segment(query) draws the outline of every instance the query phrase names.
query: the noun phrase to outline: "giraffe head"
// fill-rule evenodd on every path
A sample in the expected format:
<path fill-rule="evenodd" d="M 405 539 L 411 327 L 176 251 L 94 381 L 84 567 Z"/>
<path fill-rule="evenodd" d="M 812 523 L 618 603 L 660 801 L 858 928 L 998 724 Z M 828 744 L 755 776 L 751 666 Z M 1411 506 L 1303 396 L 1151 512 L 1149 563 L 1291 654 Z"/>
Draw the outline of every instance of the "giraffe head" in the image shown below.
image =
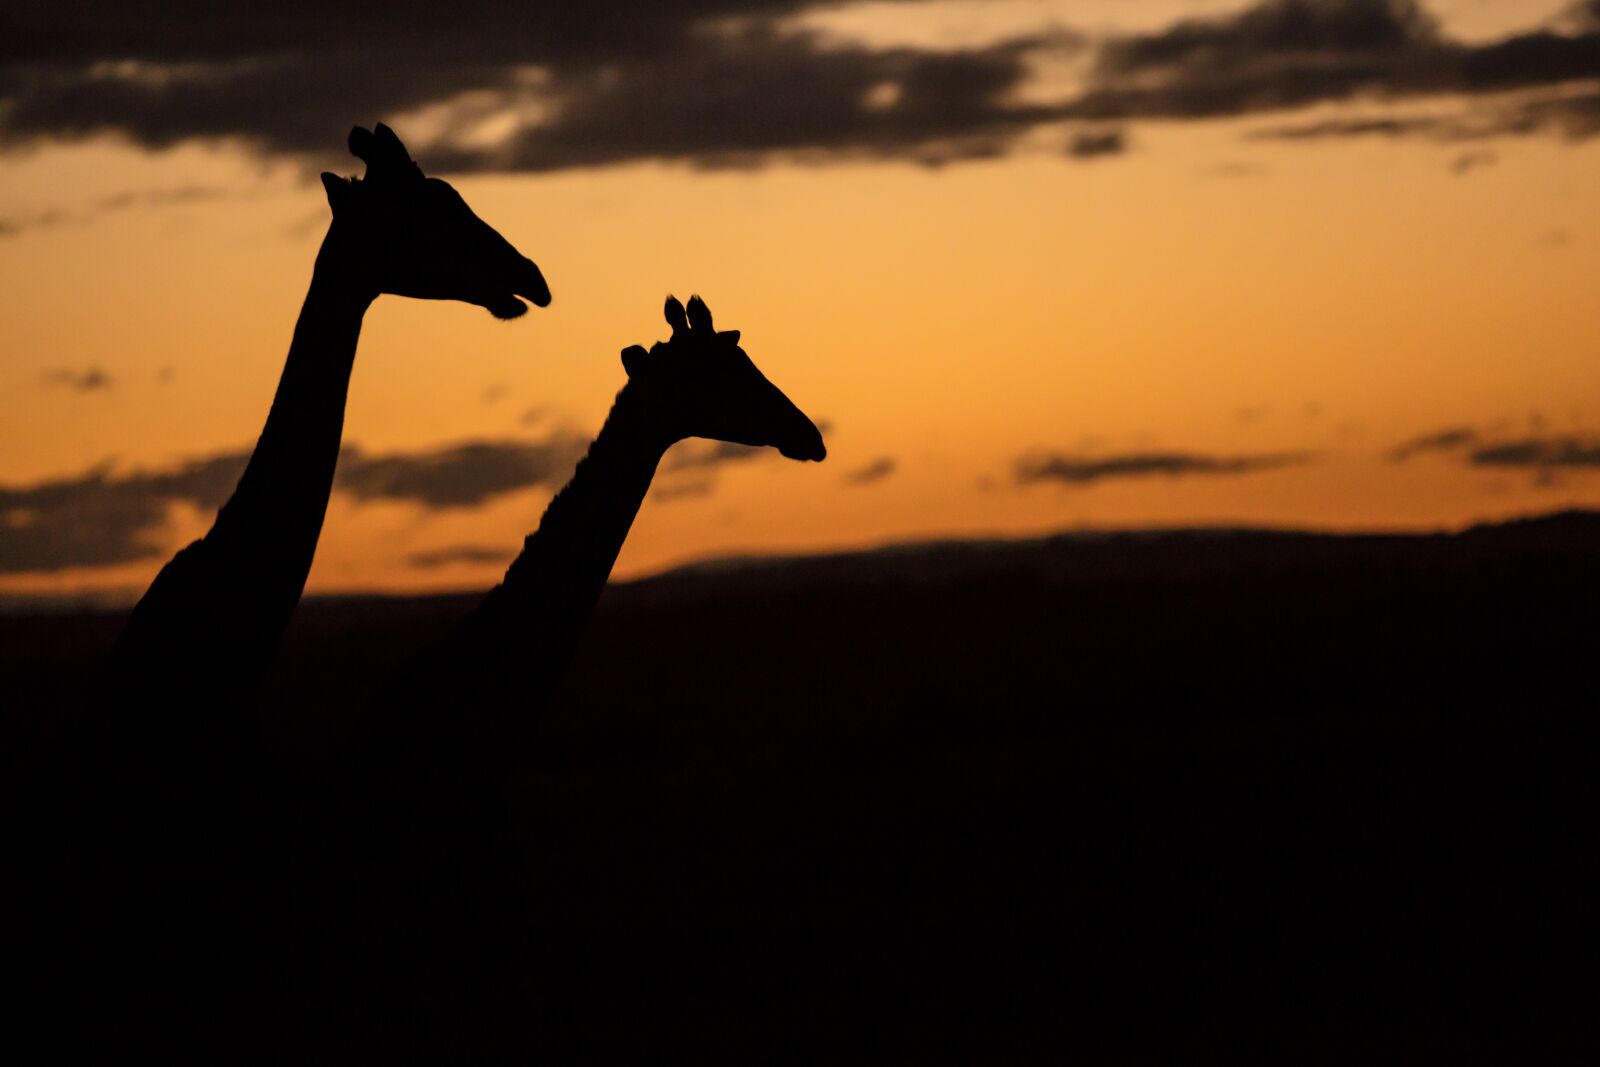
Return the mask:
<path fill-rule="evenodd" d="M 364 179 L 344 179 L 327 172 L 320 175 L 334 216 L 334 230 L 344 234 L 363 282 L 380 292 L 427 299 L 457 300 L 481 306 L 502 320 L 518 317 L 527 310 L 520 296 L 543 308 L 550 303 L 550 292 L 539 268 L 474 213 L 447 182 L 425 176 L 394 132 L 381 122 L 371 131 L 355 126 L 349 137 L 350 151 L 368 165 Z"/>
<path fill-rule="evenodd" d="M 685 306 L 674 297 L 667 298 L 664 315 L 673 332 L 668 341 L 655 343 L 648 351 L 636 344 L 621 352 L 631 391 L 647 395 L 669 443 L 692 437 L 756 446 L 773 446 L 789 459 L 822 461 L 827 451 L 817 425 L 759 371 L 739 345 L 740 333 L 736 330 L 716 332 L 708 306 L 696 295 Z"/>

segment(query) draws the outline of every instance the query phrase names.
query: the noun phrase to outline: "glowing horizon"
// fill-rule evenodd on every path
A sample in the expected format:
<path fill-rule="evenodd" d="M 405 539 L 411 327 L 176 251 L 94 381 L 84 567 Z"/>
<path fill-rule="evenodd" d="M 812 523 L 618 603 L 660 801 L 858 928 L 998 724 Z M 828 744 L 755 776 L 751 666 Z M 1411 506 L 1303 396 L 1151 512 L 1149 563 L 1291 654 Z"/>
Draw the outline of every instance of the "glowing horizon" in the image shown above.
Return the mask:
<path fill-rule="evenodd" d="M 1464 141 L 1430 136 L 1261 136 L 1378 113 L 1364 99 L 1192 121 L 1150 117 L 1120 125 L 1114 151 L 1069 159 L 1070 124 L 1042 123 L 1004 155 L 925 166 L 909 159 L 776 157 L 759 167 L 708 170 L 672 162 L 623 162 L 530 174 L 438 173 L 545 270 L 555 303 L 506 325 L 471 307 L 382 298 L 366 317 L 344 438 L 368 453 L 414 454 L 465 441 L 579 441 L 596 432 L 623 377 L 618 350 L 664 337 L 661 298 L 700 292 L 765 373 L 814 418 L 828 423 L 829 460 L 819 467 L 763 458 L 715 468 L 712 484 L 647 500 L 616 571 L 625 578 L 716 555 L 846 548 L 939 536 L 1016 536 L 1084 526 L 1269 525 L 1353 530 L 1440 528 L 1600 502 L 1587 446 L 1600 439 L 1600 324 L 1590 291 L 1600 272 L 1600 139 L 1506 133 Z M 308 169 L 227 138 L 153 149 L 98 135 L 1 153 L 0 342 L 7 353 L 0 401 L 0 490 L 154 470 L 249 448 L 262 425 L 328 214 Z M 554 486 L 538 483 L 469 509 L 333 497 L 310 591 L 463 589 L 490 585 L 537 519 Z M 210 515 L 174 500 L 166 521 L 147 530 L 152 553 L 133 562 L 0 572 L 0 595 L 142 588 L 173 550 L 204 531 Z M 1463 39 L 1536 23 L 1555 8 L 1512 3 L 1430 7 Z M 1034 5 L 999 4 L 981 25 L 962 4 L 946 4 L 957 41 L 1009 35 Z M 905 13 L 863 4 L 839 9 L 828 32 L 905 37 Z M 1126 25 L 1167 26 L 1181 14 L 1235 12 L 1244 4 L 1155 5 Z M 1382 115 L 1454 113 L 1454 95 L 1397 101 Z M 1448 430 L 1458 435 L 1396 460 L 1397 447 Z M 461 563 L 415 562 L 466 547 Z"/>

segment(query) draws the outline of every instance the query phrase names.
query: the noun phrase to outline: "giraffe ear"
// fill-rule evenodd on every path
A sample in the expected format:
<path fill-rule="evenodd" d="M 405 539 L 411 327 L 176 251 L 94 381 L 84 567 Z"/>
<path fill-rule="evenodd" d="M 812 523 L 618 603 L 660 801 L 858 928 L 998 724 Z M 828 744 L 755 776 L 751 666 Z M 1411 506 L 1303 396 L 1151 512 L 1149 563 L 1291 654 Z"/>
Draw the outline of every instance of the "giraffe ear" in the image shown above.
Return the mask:
<path fill-rule="evenodd" d="M 422 176 L 421 170 L 412 160 L 405 146 L 388 126 L 379 122 L 371 132 L 358 126 L 352 128 L 348 141 L 351 152 L 367 164 L 367 177 L 392 179 Z"/>
<path fill-rule="evenodd" d="M 398 163 L 411 162 L 411 158 L 407 149 L 392 129 L 385 124 L 380 122 L 375 125 L 373 132 L 373 138 L 376 143 L 382 146 L 384 153 L 393 162 Z"/>
<path fill-rule="evenodd" d="M 643 362 L 647 355 L 646 350 L 640 345 L 631 345 L 621 351 L 621 359 L 627 375 L 632 379 L 643 366 Z"/>
<path fill-rule="evenodd" d="M 349 200 L 351 192 L 350 185 L 348 181 L 329 172 L 323 172 L 320 176 L 331 209 L 336 218 L 343 211 Z"/>
<path fill-rule="evenodd" d="M 351 153 L 358 158 L 371 165 L 374 156 L 373 145 L 374 134 L 361 126 L 354 126 L 351 131 L 348 138 L 348 146 Z"/>
<path fill-rule="evenodd" d="M 665 317 L 667 322 L 672 328 L 674 335 L 684 332 L 688 329 L 684 307 L 675 296 L 668 296 L 665 305 Z"/>
<path fill-rule="evenodd" d="M 687 307 L 687 314 L 690 325 L 695 331 L 703 331 L 708 334 L 713 333 L 712 317 L 708 307 L 698 295 L 692 295 Z"/>

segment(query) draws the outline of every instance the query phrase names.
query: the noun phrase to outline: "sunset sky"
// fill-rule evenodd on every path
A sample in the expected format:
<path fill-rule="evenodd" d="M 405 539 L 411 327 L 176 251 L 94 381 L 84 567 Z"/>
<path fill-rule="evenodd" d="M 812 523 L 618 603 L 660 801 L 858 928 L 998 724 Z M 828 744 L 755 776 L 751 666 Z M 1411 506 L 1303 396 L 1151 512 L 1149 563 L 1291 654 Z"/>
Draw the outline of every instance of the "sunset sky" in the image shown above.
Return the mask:
<path fill-rule="evenodd" d="M 699 292 L 766 374 L 828 431 L 822 466 L 681 449 L 665 463 L 617 568 L 624 577 L 707 556 L 861 546 L 929 536 L 1043 533 L 1066 528 L 1241 523 L 1348 529 L 1448 527 L 1600 501 L 1600 73 L 1600 5 L 1530 0 L 990 0 L 812 3 L 796 0 L 606 0 L 585 4 L 275 4 L 260 17 L 217 4 L 68 1 L 0 14 L 0 594 L 135 596 L 173 550 L 204 531 L 262 426 L 329 213 L 316 171 L 361 172 L 342 147 L 350 125 L 383 121 L 546 273 L 555 302 L 509 324 L 469 306 L 382 298 L 367 316 L 352 386 L 342 467 L 385 456 L 447 477 L 453 493 L 372 494 L 349 479 L 336 488 L 309 588 L 318 591 L 477 588 L 493 582 L 599 425 L 623 377 L 618 350 L 664 338 L 662 298 Z M 474 441 L 518 458 L 523 477 L 488 481 L 454 450 Z"/>

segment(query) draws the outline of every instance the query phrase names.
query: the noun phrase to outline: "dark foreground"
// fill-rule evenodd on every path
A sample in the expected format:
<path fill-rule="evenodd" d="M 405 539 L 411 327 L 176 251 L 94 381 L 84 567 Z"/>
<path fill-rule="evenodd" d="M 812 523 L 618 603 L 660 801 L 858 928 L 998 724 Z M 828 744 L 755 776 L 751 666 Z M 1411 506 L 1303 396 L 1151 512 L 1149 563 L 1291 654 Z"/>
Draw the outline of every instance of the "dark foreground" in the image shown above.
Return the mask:
<path fill-rule="evenodd" d="M 512 802 L 528 857 L 539 950 L 529 962 L 528 1013 L 547 1040 L 709 1038 L 722 1042 L 889 1037 L 927 1043 L 916 1059 L 962 1058 L 952 1039 L 1115 1062 L 1237 1063 L 1240 1059 L 1595 1062 L 1600 1014 L 1600 842 L 1594 813 L 1600 682 L 1600 515 L 1570 514 L 1443 537 L 1345 537 L 1260 533 L 1171 533 L 913 548 L 860 555 L 696 569 L 609 589 L 545 727 L 541 762 L 520 776 Z M 264 729 L 285 758 L 315 760 L 347 729 L 366 689 L 410 649 L 445 631 L 474 598 L 311 600 L 302 606 L 264 704 Z M 117 634 L 117 615 L 0 616 L 0 693 L 6 770 L 20 770 Z"/>

